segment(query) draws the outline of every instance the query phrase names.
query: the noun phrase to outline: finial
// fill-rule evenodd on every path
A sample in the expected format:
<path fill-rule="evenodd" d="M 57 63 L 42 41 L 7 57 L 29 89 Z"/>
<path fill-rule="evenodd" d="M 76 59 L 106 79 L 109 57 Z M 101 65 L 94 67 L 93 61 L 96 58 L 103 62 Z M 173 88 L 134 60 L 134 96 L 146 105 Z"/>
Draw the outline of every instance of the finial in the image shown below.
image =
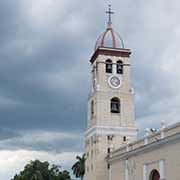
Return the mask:
<path fill-rule="evenodd" d="M 108 14 L 109 14 L 109 18 L 108 25 L 110 26 L 112 23 L 111 19 L 111 15 L 115 13 L 111 11 L 111 5 L 109 3 L 108 7 L 109 7 L 108 11 L 105 12 Z"/>
<path fill-rule="evenodd" d="M 163 119 L 161 122 L 161 129 L 164 129 L 166 127 L 165 122 Z"/>
<path fill-rule="evenodd" d="M 147 128 L 145 130 L 145 136 L 148 136 L 150 134 L 150 130 L 151 129 Z"/>

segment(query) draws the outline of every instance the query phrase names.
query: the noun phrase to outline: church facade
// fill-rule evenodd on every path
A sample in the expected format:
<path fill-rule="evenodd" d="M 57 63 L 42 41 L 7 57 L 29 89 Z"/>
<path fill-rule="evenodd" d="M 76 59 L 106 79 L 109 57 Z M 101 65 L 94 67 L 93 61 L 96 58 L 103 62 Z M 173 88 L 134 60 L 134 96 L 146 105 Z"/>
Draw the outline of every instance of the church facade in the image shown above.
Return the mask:
<path fill-rule="evenodd" d="M 180 123 L 178 123 L 168 127 L 162 126 L 160 130 L 156 132 L 152 132 L 147 129 L 145 137 L 141 139 L 133 141 L 110 153 L 106 158 L 107 161 L 110 165 L 109 176 L 109 180 L 115 180 L 119 179 L 126 180 L 180 180 Z"/>
<path fill-rule="evenodd" d="M 180 153 L 180 131 L 180 124 L 176 124 L 175 126 L 169 128 L 165 128 L 164 125 L 160 131 L 150 133 L 149 129 L 146 135 L 143 139 L 137 140 L 137 129 L 134 124 L 134 91 L 131 82 L 131 78 L 130 74 L 131 70 L 131 50 L 125 48 L 121 36 L 113 30 L 111 19 L 112 12 L 109 6 L 109 11 L 106 12 L 109 14 L 109 19 L 106 30 L 98 38 L 95 46 L 95 50 L 90 60 L 91 66 L 91 91 L 88 98 L 88 108 L 87 129 L 85 133 L 85 145 L 86 161 L 85 180 L 157 180 L 163 180 L 167 179 L 180 180 L 180 176 L 176 175 L 175 178 L 167 178 L 166 169 L 168 168 L 167 161 L 169 161 L 169 165 L 170 167 L 174 166 L 175 170 L 170 172 L 170 175 L 174 173 L 178 172 L 177 167 L 180 173 L 180 159 L 176 158 L 178 155 L 178 148 Z M 174 158 L 169 154 L 172 150 Z M 175 159 L 178 160 L 177 164 L 173 163 Z M 173 143 L 167 143 L 170 139 Z"/>

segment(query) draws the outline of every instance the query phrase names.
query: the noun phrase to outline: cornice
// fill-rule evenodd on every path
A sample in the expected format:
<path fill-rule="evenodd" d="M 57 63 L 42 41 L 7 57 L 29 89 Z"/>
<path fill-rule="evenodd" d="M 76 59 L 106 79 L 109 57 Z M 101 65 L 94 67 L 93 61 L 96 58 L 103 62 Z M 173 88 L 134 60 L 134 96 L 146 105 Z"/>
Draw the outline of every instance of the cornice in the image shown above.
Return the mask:
<path fill-rule="evenodd" d="M 131 52 L 130 49 L 117 48 L 113 48 L 99 47 L 93 54 L 90 60 L 91 63 L 93 63 L 98 56 L 99 55 L 115 56 L 122 57 L 130 57 Z"/>
<path fill-rule="evenodd" d="M 88 138 L 94 135 L 110 135 L 108 134 L 112 135 L 116 135 L 129 136 L 136 136 L 137 134 L 137 129 L 134 127 L 121 127 L 105 126 L 95 126 L 89 129 L 85 132 L 85 137 Z"/>

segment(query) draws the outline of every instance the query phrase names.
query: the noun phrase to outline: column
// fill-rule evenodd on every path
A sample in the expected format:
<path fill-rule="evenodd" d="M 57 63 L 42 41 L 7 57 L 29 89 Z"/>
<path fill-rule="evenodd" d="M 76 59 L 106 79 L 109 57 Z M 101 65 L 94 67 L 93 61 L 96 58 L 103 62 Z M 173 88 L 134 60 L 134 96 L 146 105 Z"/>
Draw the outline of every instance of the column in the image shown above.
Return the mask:
<path fill-rule="evenodd" d="M 160 176 L 160 180 L 165 180 L 165 161 L 164 160 L 160 160 L 159 162 Z"/>
<path fill-rule="evenodd" d="M 108 168 L 109 174 L 109 180 L 111 180 L 111 165 L 109 163 L 108 167 L 109 165 L 109 170 Z"/>
<path fill-rule="evenodd" d="M 116 64 L 113 63 L 112 66 L 112 73 L 115 74 L 116 74 Z"/>
<path fill-rule="evenodd" d="M 129 174 L 128 169 L 128 160 L 129 159 L 125 160 L 125 180 L 128 180 L 129 179 L 128 174 Z"/>
<path fill-rule="evenodd" d="M 148 169 L 146 168 L 148 168 L 146 163 L 145 165 L 144 163 L 143 170 L 143 180 L 147 180 L 147 173 Z"/>

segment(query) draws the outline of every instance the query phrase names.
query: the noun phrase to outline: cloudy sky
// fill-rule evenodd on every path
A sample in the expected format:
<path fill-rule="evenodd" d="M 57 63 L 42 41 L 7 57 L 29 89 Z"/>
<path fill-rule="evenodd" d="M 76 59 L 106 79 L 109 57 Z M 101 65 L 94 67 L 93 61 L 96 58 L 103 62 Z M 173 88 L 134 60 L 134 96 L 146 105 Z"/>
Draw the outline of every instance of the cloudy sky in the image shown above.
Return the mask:
<path fill-rule="evenodd" d="M 53 163 L 59 164 L 65 167 L 70 167 L 74 161 L 76 155 L 83 153 L 83 134 L 86 128 L 87 98 L 90 87 L 90 68 L 89 59 L 93 52 L 95 42 L 100 33 L 106 29 L 107 17 L 105 13 L 108 3 L 112 3 L 112 8 L 115 12 L 113 19 L 113 28 L 120 33 L 125 43 L 125 48 L 131 48 L 132 52 L 132 79 L 135 90 L 136 120 L 136 124 L 141 131 L 147 127 L 159 127 L 160 121 L 165 119 L 166 125 L 180 121 L 180 73 L 179 69 L 180 63 L 180 14 L 179 10 L 180 2 L 177 0 L 170 1 L 166 0 L 153 0 L 149 1 L 139 0 L 135 1 L 131 0 L 113 0 L 109 1 L 103 0 L 96 1 L 70 0 L 0 0 L 0 167 L 0 179 L 4 180 L 8 180 L 26 164 L 29 160 L 37 158 L 43 160 L 47 160 Z"/>

